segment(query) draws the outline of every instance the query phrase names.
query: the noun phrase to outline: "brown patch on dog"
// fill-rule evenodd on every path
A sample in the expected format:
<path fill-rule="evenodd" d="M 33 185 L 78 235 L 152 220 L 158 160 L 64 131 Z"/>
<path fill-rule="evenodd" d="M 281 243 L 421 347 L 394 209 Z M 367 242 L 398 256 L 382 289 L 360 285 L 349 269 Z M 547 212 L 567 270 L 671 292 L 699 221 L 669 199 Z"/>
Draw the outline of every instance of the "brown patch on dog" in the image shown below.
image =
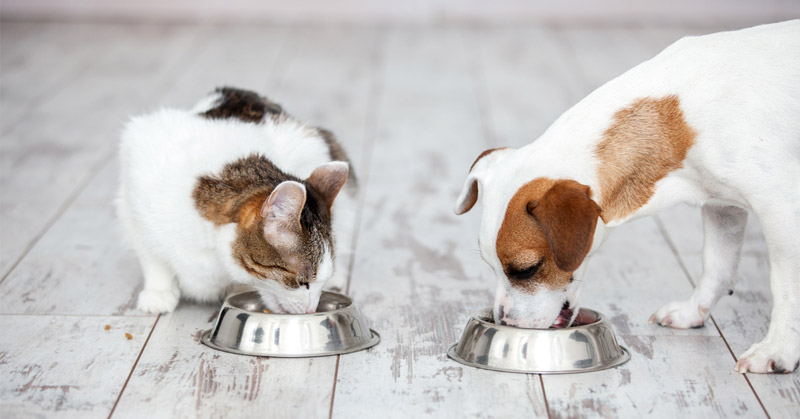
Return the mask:
<path fill-rule="evenodd" d="M 659 99 L 645 98 L 637 100 L 630 106 L 617 112 L 611 125 L 606 131 L 596 150 L 596 154 L 599 160 L 598 173 L 600 192 L 600 204 L 603 210 L 602 217 L 605 222 L 625 218 L 647 203 L 654 193 L 656 183 L 673 171 L 682 168 L 689 148 L 694 144 L 696 133 L 685 121 L 680 105 L 679 98 L 674 94 Z"/>
<path fill-rule="evenodd" d="M 537 178 L 521 187 L 508 204 L 503 222 L 498 232 L 496 245 L 497 253 L 505 272 L 512 280 L 512 285 L 531 291 L 541 284 L 553 289 L 564 289 L 569 283 L 573 271 L 578 268 L 590 249 L 596 224 L 600 211 L 599 207 L 592 201 L 590 188 L 572 180 L 557 180 L 546 178 Z M 521 271 L 541 262 L 540 266 L 533 277 L 525 280 L 513 280 L 513 271 Z"/>
<path fill-rule="evenodd" d="M 281 106 L 251 91 L 228 87 L 222 87 L 215 90 L 222 97 L 215 103 L 215 107 L 205 112 L 201 113 L 202 116 L 212 119 L 224 119 L 235 118 L 243 121 L 256 123 L 261 122 L 266 114 L 271 114 L 278 115 L 284 113 Z"/>
<path fill-rule="evenodd" d="M 233 223 L 237 223 L 236 236 L 232 245 L 232 254 L 237 263 L 252 275 L 260 278 L 279 281 L 289 288 L 297 288 L 311 281 L 316 276 L 316 268 L 323 256 L 323 250 L 326 246 L 332 249 L 331 214 L 326 198 L 309 183 L 283 172 L 264 156 L 252 155 L 226 165 L 219 175 L 208 175 L 199 177 L 193 193 L 196 208 L 203 217 L 218 226 Z M 269 243 L 265 237 L 265 219 L 261 213 L 262 207 L 274 189 L 284 181 L 293 181 L 303 184 L 306 189 L 306 200 L 299 216 L 299 224 L 291 243 Z"/>

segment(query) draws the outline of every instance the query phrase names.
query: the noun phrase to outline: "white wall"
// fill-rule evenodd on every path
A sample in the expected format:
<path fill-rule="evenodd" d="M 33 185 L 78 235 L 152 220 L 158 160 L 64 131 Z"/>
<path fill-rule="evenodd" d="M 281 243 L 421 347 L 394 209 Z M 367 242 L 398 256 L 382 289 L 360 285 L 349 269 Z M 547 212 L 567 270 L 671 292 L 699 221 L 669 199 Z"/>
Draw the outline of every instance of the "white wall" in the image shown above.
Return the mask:
<path fill-rule="evenodd" d="M 405 22 L 474 21 L 479 22 L 518 21 L 569 21 L 636 22 L 640 21 L 682 23 L 718 21 L 723 22 L 766 22 L 800 17 L 800 0 L 504 0 L 313 0 L 140 0 L 136 1 L 108 0 L 0 0 L 0 15 L 5 19 L 92 19 L 190 21 L 227 21 L 236 20 L 314 22 L 322 21 L 361 22 L 388 21 Z"/>

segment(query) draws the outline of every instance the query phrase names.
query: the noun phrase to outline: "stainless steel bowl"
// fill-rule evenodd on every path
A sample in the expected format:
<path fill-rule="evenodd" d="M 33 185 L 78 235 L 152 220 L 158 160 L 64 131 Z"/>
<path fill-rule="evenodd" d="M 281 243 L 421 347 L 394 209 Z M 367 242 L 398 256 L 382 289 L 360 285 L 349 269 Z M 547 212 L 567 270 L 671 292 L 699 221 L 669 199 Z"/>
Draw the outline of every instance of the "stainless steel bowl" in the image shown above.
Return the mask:
<path fill-rule="evenodd" d="M 280 314 L 266 313 L 257 291 L 247 290 L 233 293 L 227 297 L 223 304 L 214 327 L 202 335 L 202 342 L 215 349 L 245 355 L 280 357 L 310 357 L 334 355 L 354 352 L 372 347 L 380 341 L 379 335 L 370 329 L 360 312 L 351 299 L 344 295 L 323 291 L 316 314 Z"/>
<path fill-rule="evenodd" d="M 491 310 L 486 310 L 470 319 L 459 342 L 450 348 L 447 355 L 456 361 L 469 366 L 498 371 L 521 373 L 554 374 L 598 371 L 618 366 L 628 361 L 631 357 L 626 349 L 618 345 L 612 329 L 601 314 L 593 310 L 581 309 L 578 318 L 582 321 L 582 325 L 561 329 L 525 329 L 495 324 L 491 317 Z"/>

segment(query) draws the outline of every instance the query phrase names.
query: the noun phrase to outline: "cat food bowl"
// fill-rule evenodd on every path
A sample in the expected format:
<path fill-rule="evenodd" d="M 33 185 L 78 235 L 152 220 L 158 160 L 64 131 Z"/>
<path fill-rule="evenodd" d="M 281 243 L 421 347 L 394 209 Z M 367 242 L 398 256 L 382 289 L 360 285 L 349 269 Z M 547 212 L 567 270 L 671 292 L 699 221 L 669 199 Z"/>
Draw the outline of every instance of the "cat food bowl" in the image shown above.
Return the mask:
<path fill-rule="evenodd" d="M 452 346 L 448 352 L 448 356 L 458 362 L 473 367 L 498 371 L 520 373 L 556 374 L 598 371 L 622 365 L 630 359 L 630 355 L 625 348 L 618 345 L 612 329 L 602 314 L 592 310 L 581 309 L 576 321 L 581 325 L 560 329 L 525 329 L 495 324 L 488 309 L 470 319 L 458 343 Z"/>
<path fill-rule="evenodd" d="M 322 292 L 316 314 L 275 314 L 267 312 L 257 292 L 252 290 L 245 290 L 232 293 L 225 300 L 213 328 L 202 335 L 202 342 L 206 345 L 218 350 L 245 355 L 279 357 L 311 357 L 335 355 L 358 351 L 372 347 L 380 341 L 379 335 L 370 329 L 361 313 L 349 297 L 331 292 Z"/>

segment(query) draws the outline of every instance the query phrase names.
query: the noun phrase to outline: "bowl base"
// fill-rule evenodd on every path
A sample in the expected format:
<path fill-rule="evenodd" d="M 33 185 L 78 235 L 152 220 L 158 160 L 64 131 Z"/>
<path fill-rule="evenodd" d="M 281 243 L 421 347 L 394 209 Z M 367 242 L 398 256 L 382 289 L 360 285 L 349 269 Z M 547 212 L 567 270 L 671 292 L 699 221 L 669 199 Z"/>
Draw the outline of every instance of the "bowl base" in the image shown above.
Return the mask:
<path fill-rule="evenodd" d="M 258 352 L 241 351 L 231 348 L 219 346 L 211 340 L 211 335 L 213 328 L 204 332 L 201 337 L 201 342 L 207 346 L 216 350 L 242 355 L 266 357 L 293 358 L 303 358 L 320 357 L 338 355 L 350 353 L 368 349 L 376 345 L 380 342 L 380 335 L 372 329 L 369 329 L 371 333 L 371 338 L 364 344 L 349 348 L 344 348 L 340 350 L 323 352 L 290 354 L 280 353 Z"/>
<path fill-rule="evenodd" d="M 614 368 L 620 366 L 630 360 L 631 356 L 628 350 L 622 346 L 619 347 L 622 354 L 617 360 L 609 364 L 591 368 L 581 369 L 566 370 L 544 371 L 500 368 L 478 363 L 470 362 L 458 356 L 455 350 L 458 344 L 453 344 L 447 352 L 448 357 L 461 364 L 472 367 L 482 369 L 494 371 L 512 373 L 549 375 L 562 374 L 567 374 L 593 372 Z"/>

